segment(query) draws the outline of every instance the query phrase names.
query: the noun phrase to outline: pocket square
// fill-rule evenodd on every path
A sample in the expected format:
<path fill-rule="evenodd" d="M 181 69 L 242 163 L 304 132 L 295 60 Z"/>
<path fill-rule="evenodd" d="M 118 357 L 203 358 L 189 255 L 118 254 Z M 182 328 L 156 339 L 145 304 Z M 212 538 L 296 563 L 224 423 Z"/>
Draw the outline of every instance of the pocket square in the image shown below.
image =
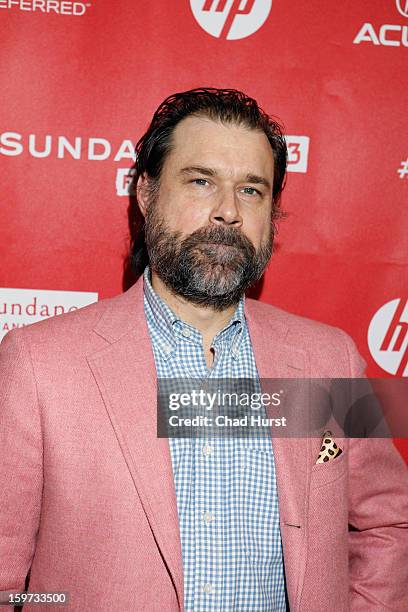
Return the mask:
<path fill-rule="evenodd" d="M 316 463 L 323 463 L 328 462 L 339 456 L 342 452 L 342 450 L 335 442 L 331 431 L 326 431 L 323 435 L 322 443 L 320 451 Z"/>

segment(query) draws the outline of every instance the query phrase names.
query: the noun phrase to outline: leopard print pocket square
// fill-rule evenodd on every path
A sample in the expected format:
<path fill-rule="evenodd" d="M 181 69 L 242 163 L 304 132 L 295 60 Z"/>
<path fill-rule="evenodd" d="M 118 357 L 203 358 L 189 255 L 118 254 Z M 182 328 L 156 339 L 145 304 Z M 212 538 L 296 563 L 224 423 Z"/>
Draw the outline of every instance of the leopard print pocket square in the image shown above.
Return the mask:
<path fill-rule="evenodd" d="M 323 435 L 322 443 L 320 451 L 316 463 L 323 463 L 328 462 L 336 458 L 342 453 L 342 449 L 335 443 L 332 432 L 327 430 Z"/>

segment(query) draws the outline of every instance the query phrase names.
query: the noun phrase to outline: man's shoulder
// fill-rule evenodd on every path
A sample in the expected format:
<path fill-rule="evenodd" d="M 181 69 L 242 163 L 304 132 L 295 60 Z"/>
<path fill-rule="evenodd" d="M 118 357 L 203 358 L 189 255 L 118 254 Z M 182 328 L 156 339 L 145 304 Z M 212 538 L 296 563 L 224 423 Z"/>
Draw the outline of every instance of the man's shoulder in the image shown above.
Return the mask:
<path fill-rule="evenodd" d="M 308 346 L 310 341 L 323 340 L 330 340 L 347 341 L 350 337 L 345 331 L 335 326 L 287 311 L 271 304 L 257 300 L 247 298 L 247 309 L 254 321 L 261 325 L 266 334 L 270 332 L 275 335 L 278 330 L 282 340 L 288 343 L 296 342 L 296 344 L 303 343 Z"/>
<path fill-rule="evenodd" d="M 41 347 L 44 351 L 47 347 L 64 349 L 64 352 L 81 352 L 91 350 L 98 336 L 96 332 L 102 320 L 115 321 L 115 315 L 119 326 L 127 321 L 126 313 L 130 311 L 130 302 L 129 291 L 114 296 L 106 298 L 75 310 L 58 315 L 9 331 L 3 340 L 9 336 L 14 338 L 19 342 L 24 342 L 33 347 Z"/>
<path fill-rule="evenodd" d="M 75 310 L 47 318 L 28 325 L 24 326 L 24 334 L 28 337 L 36 337 L 48 335 L 56 333 L 61 334 L 71 334 L 78 330 L 92 329 L 108 307 L 119 296 L 115 296 L 110 298 L 106 298 Z"/>
<path fill-rule="evenodd" d="M 278 343 L 287 347 L 294 351 L 302 350 L 307 353 L 316 371 L 327 371 L 330 376 L 343 376 L 347 372 L 354 376 L 361 376 L 367 365 L 360 354 L 354 341 L 347 332 L 337 327 L 286 311 L 278 307 L 257 300 L 247 299 L 246 309 L 250 323 L 255 324 L 258 336 L 262 338 L 263 343 L 273 345 Z M 328 364 L 325 370 L 322 363 Z"/>

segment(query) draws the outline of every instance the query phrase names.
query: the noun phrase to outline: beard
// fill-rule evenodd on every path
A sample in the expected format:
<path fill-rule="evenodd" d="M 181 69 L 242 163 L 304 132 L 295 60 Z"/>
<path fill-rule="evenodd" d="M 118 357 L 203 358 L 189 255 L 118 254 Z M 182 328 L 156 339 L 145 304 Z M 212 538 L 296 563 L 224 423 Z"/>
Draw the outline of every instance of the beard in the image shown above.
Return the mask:
<path fill-rule="evenodd" d="M 257 250 L 249 239 L 239 230 L 223 225 L 215 225 L 198 229 L 183 239 L 180 231 L 171 232 L 158 212 L 156 202 L 152 201 L 147 212 L 145 224 L 145 237 L 150 266 L 154 270 L 165 285 L 173 292 L 195 304 L 210 307 L 216 310 L 222 310 L 237 303 L 247 289 L 260 279 L 272 254 L 273 237 L 272 222 L 268 238 Z"/>

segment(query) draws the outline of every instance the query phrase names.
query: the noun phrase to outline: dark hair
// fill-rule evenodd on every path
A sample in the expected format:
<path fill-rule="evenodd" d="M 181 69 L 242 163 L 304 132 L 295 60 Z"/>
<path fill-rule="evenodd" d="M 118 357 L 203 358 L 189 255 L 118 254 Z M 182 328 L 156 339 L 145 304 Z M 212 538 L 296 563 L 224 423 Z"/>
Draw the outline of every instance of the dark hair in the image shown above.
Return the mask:
<path fill-rule="evenodd" d="M 136 144 L 136 158 L 132 183 L 135 187 L 139 177 L 144 174 L 151 179 L 151 186 L 155 191 L 159 186 L 160 175 L 166 158 L 172 148 L 172 134 L 177 124 L 189 115 L 204 116 L 223 123 L 241 125 L 254 130 L 263 131 L 269 140 L 274 155 L 274 170 L 272 214 L 272 223 L 282 216 L 280 209 L 280 197 L 285 184 L 287 161 L 287 148 L 281 125 L 262 110 L 254 99 L 235 89 L 199 88 L 173 94 L 165 99 L 156 110 L 148 129 Z M 137 227 L 131 227 L 130 265 L 136 275 L 140 275 L 148 261 L 144 237 L 144 221 Z"/>

